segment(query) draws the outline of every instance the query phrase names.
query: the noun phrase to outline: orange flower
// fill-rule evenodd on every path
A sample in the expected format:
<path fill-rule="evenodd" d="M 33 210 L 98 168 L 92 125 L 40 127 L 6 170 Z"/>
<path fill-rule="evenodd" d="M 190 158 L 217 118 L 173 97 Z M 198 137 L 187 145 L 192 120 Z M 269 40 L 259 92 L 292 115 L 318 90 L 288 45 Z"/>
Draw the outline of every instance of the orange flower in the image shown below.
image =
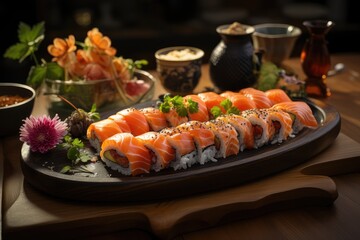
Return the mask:
<path fill-rule="evenodd" d="M 111 47 L 111 39 L 106 36 L 102 36 L 104 35 L 100 32 L 99 32 L 98 28 L 93 28 L 92 30 L 88 31 L 87 36 L 87 38 L 89 45 L 94 47 L 105 53 L 110 56 L 115 56 L 116 52 L 116 49 Z"/>
<path fill-rule="evenodd" d="M 76 49 L 75 41 L 75 37 L 73 35 L 69 35 L 69 37 L 65 39 L 57 38 L 54 39 L 53 44 L 48 46 L 48 53 L 54 57 L 51 61 L 56 61 L 58 62 L 60 66 L 65 67 L 69 62 L 73 62 L 74 52 Z"/>

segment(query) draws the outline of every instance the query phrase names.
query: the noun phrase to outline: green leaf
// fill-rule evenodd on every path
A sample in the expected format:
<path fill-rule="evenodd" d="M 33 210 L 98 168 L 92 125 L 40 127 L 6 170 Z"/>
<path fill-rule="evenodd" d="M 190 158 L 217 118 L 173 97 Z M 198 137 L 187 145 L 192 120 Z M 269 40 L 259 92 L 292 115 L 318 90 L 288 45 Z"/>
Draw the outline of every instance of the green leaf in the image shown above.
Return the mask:
<path fill-rule="evenodd" d="M 71 170 L 71 166 L 67 165 L 63 167 L 60 171 L 60 173 L 66 173 L 70 171 Z"/>
<path fill-rule="evenodd" d="M 83 148 L 84 146 L 83 142 L 79 139 L 77 138 L 75 138 L 72 143 L 73 146 L 79 148 Z"/>
<path fill-rule="evenodd" d="M 44 38 L 45 27 L 45 23 L 43 22 L 36 24 L 31 28 L 30 26 L 20 21 L 18 33 L 18 37 L 20 42 L 28 44 L 29 46 L 34 45 L 38 46 L 40 43 Z"/>
<path fill-rule="evenodd" d="M 230 109 L 232 106 L 232 102 L 228 99 L 223 99 L 225 100 L 221 101 L 220 105 L 226 110 Z"/>
<path fill-rule="evenodd" d="M 57 63 L 53 62 L 46 64 L 47 68 L 46 69 L 46 78 L 54 80 L 63 80 L 64 78 L 65 73 L 63 68 L 58 65 Z"/>
<path fill-rule="evenodd" d="M 36 89 L 40 86 L 44 79 L 46 74 L 46 67 L 44 66 L 32 66 L 30 69 L 27 80 L 27 84 Z"/>
<path fill-rule="evenodd" d="M 18 60 L 23 58 L 27 53 L 29 49 L 28 45 L 23 43 L 18 43 L 9 47 L 5 52 L 3 56 L 7 58 L 13 59 L 14 60 Z"/>
<path fill-rule="evenodd" d="M 67 152 L 67 156 L 69 160 L 74 161 L 78 158 L 79 151 L 78 150 L 76 147 L 70 147 Z"/>
<path fill-rule="evenodd" d="M 188 102 L 188 111 L 193 114 L 194 113 L 198 112 L 198 103 L 194 101 L 190 98 L 187 102 Z"/>

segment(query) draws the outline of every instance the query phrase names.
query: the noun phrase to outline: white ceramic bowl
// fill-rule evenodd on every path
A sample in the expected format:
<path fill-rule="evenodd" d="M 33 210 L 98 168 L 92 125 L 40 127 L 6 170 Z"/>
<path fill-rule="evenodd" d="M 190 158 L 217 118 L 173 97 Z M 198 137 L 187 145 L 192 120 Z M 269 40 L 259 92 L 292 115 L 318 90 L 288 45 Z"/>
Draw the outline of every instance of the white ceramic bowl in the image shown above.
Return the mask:
<path fill-rule="evenodd" d="M 194 47 L 184 46 L 175 46 L 158 50 L 155 54 L 158 75 L 161 83 L 165 90 L 174 95 L 181 95 L 183 96 L 192 93 L 195 88 L 198 84 L 201 76 L 201 65 L 204 54 L 203 50 Z"/>
<path fill-rule="evenodd" d="M 292 25 L 287 24 L 273 23 L 266 23 L 253 26 L 255 30 L 252 36 L 253 38 L 254 47 L 257 51 L 261 49 L 265 51 L 264 55 L 264 60 L 270 61 L 279 66 L 282 62 L 290 57 L 297 39 L 302 33 L 301 29 Z"/>

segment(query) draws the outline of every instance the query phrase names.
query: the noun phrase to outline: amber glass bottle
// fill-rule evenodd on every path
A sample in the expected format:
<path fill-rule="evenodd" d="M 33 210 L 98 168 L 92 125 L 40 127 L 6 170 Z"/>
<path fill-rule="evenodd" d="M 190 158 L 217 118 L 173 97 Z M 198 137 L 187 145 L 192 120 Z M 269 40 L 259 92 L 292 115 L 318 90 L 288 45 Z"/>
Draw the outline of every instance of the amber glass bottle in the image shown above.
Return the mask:
<path fill-rule="evenodd" d="M 333 27 L 334 23 L 332 21 L 322 20 L 311 20 L 309 21 L 304 21 L 303 24 L 307 29 L 310 35 L 306 41 L 301 53 L 300 57 L 303 71 L 307 75 L 306 84 L 306 91 L 308 96 L 317 97 L 327 97 L 331 95 L 330 89 L 327 87 L 326 80 L 327 74 L 331 67 L 331 61 L 330 54 L 328 50 L 327 42 L 325 37 L 329 30 Z"/>

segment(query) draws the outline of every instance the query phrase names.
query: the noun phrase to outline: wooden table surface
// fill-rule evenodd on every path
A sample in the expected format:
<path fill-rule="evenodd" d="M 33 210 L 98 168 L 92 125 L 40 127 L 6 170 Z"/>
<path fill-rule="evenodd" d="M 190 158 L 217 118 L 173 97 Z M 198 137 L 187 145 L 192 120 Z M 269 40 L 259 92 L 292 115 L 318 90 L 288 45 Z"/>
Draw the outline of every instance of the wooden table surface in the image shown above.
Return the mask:
<path fill-rule="evenodd" d="M 248 239 L 358 239 L 360 235 L 359 221 L 360 217 L 360 176 L 358 168 L 354 168 L 353 173 L 340 175 L 332 177 L 336 185 L 338 196 L 332 206 L 304 206 L 291 209 L 275 211 L 233 222 L 223 221 L 211 228 L 178 235 L 176 239 L 237 239 L 241 238 Z M 328 78 L 327 82 L 332 92 L 332 96 L 321 100 L 335 107 L 341 115 L 341 133 L 360 143 L 360 54 L 341 54 L 332 56 L 332 64 L 340 62 L 345 63 L 345 69 L 337 75 Z M 19 158 L 21 143 L 14 137 L 1 138 L 0 147 L 0 196 L 2 200 L 1 211 L 1 222 L 0 229 L 3 239 L 16 236 L 16 232 L 8 228 L 4 219 L 6 214 L 13 204 L 21 204 L 21 201 L 15 201 L 19 194 L 18 189 L 24 189 L 18 186 L 23 184 L 23 176 L 18 162 L 11 160 Z M 135 227 L 125 230 L 114 227 L 112 220 L 108 219 L 113 229 L 107 231 L 103 229 L 101 237 L 94 235 L 96 226 L 90 226 L 86 229 L 76 229 L 89 232 L 87 239 L 120 239 L 124 238 L 141 239 L 152 239 L 156 237 L 146 231 L 140 230 Z M 209 77 L 208 65 L 204 65 L 202 71 L 202 78 L 196 91 L 200 91 L 207 87 L 212 87 Z M 299 74 L 300 78 L 304 78 L 300 64 L 299 59 L 290 59 L 284 63 Z M 21 229 L 22 233 L 29 236 L 40 228 L 34 224 Z M 44 104 L 37 100 L 33 115 L 39 115 L 44 113 Z M 157 82 L 154 97 L 164 93 L 164 89 Z M 44 218 L 53 219 L 46 211 L 47 206 L 42 206 Z M 76 215 L 69 224 L 76 224 Z M 29 213 L 34 206 L 28 205 Z M 87 215 L 85 207 L 82 214 Z M 68 238 L 71 239 L 71 231 Z M 66 206 L 67 202 L 61 203 Z"/>

